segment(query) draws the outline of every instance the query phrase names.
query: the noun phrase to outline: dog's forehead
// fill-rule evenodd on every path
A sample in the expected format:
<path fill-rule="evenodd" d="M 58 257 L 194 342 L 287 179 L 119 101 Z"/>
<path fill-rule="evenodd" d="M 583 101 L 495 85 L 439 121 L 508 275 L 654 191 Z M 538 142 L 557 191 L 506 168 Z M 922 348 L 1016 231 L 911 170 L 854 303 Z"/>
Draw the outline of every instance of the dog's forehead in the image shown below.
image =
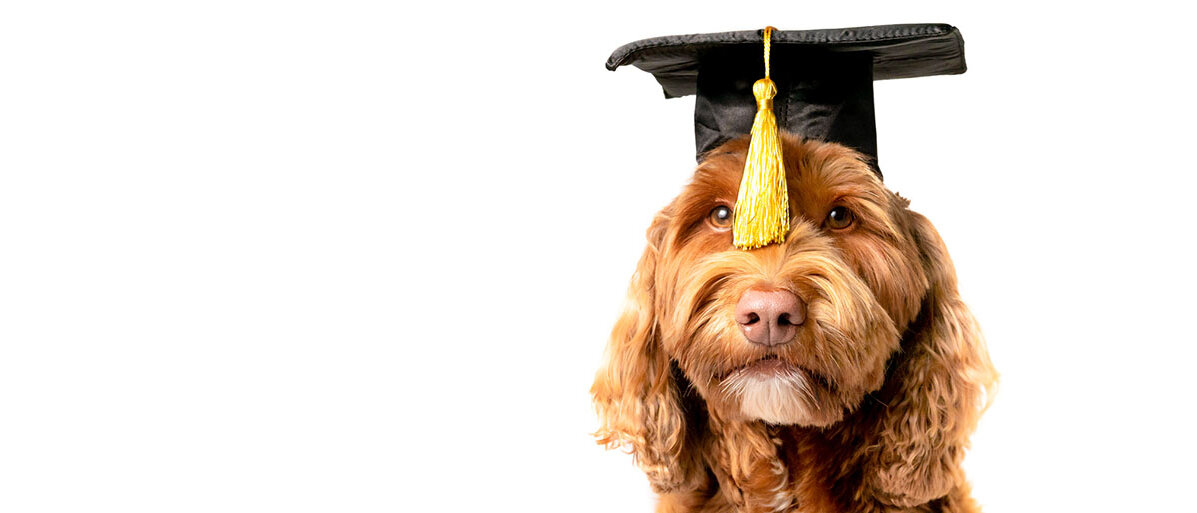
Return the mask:
<path fill-rule="evenodd" d="M 787 136 L 782 139 L 784 149 L 783 153 L 789 191 L 792 199 L 801 202 L 829 201 L 848 192 L 858 192 L 864 190 L 879 192 L 884 189 L 884 185 L 858 153 L 838 144 L 801 140 Z M 695 200 L 714 200 L 735 201 L 744 169 L 748 141 L 739 139 L 727 143 L 709 154 L 698 167 L 691 182 L 683 194 Z"/>
<path fill-rule="evenodd" d="M 743 173 L 744 160 L 743 155 L 724 154 L 704 161 L 696 170 L 690 184 L 686 187 L 685 194 L 692 196 L 716 196 L 720 198 L 730 198 L 733 202 L 737 195 Z"/>

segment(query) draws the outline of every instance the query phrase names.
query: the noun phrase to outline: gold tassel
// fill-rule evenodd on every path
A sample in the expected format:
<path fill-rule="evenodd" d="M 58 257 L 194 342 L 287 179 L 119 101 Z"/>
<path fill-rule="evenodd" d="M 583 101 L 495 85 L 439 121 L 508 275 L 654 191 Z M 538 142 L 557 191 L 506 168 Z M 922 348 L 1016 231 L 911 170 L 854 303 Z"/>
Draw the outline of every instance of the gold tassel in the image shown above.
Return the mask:
<path fill-rule="evenodd" d="M 778 90 L 770 78 L 769 67 L 770 43 L 772 27 L 767 27 L 764 31 L 764 49 L 765 77 L 754 84 L 753 93 L 759 106 L 751 131 L 751 139 L 747 155 L 745 168 L 736 204 L 733 231 L 733 244 L 738 248 L 748 250 L 783 242 L 788 231 L 788 193 L 776 118 L 773 109 L 772 101 Z"/>

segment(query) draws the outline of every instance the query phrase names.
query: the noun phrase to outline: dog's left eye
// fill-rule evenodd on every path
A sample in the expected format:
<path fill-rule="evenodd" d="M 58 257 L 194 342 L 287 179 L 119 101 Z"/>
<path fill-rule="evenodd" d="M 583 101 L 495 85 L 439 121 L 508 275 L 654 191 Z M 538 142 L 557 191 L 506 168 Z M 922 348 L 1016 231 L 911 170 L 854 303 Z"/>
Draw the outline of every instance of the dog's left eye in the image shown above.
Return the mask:
<path fill-rule="evenodd" d="M 729 207 L 721 205 L 711 210 L 708 215 L 708 222 L 717 229 L 725 229 L 730 227 L 732 223 L 732 211 Z"/>
<path fill-rule="evenodd" d="M 849 209 L 843 206 L 838 206 L 829 211 L 826 221 L 826 226 L 835 230 L 840 230 L 851 226 L 854 221 L 854 215 Z"/>

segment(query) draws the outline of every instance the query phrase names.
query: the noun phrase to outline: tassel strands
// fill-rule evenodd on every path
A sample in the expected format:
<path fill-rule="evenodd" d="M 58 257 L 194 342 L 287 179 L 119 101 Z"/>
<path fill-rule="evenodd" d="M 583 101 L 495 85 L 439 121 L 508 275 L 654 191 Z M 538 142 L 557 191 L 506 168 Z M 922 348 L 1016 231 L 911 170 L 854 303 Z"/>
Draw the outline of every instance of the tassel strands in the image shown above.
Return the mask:
<path fill-rule="evenodd" d="M 764 49 L 765 77 L 754 83 L 753 92 L 758 108 L 751 131 L 751 138 L 744 172 L 738 195 L 733 230 L 733 243 L 737 248 L 748 250 L 783 242 L 789 228 L 788 193 L 776 118 L 773 109 L 773 99 L 778 90 L 770 77 L 769 61 L 772 26 L 764 29 Z"/>

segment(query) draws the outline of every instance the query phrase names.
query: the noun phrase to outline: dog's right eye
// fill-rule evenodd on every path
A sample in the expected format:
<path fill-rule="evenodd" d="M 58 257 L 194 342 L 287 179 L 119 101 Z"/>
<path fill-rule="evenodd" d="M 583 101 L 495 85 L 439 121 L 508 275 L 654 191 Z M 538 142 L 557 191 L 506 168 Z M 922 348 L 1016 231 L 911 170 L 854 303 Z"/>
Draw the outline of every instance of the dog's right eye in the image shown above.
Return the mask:
<path fill-rule="evenodd" d="M 726 206 L 722 205 L 712 209 L 708 215 L 708 222 L 717 229 L 722 230 L 730 228 L 732 224 L 732 210 Z"/>

